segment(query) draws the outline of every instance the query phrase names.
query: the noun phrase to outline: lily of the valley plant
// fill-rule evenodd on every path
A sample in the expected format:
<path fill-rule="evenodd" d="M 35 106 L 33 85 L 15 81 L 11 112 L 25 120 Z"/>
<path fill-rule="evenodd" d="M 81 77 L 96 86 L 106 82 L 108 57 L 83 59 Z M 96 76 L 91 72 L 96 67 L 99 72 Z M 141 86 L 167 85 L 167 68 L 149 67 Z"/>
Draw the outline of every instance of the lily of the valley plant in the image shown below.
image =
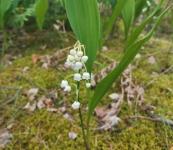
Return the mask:
<path fill-rule="evenodd" d="M 112 11 L 112 14 L 105 27 L 104 32 L 101 28 L 100 16 L 98 7 L 97 0 L 64 0 L 64 2 L 68 18 L 73 31 L 75 33 L 76 37 L 83 45 L 81 45 L 78 41 L 73 50 L 71 50 L 66 62 L 66 66 L 74 70 L 74 79 L 76 82 L 76 98 L 71 106 L 75 109 L 78 109 L 85 143 L 86 150 L 90 150 L 88 139 L 88 134 L 91 117 L 96 107 L 103 97 L 111 87 L 115 80 L 117 79 L 133 60 L 138 53 L 141 48 L 151 37 L 158 26 L 163 17 L 168 11 L 172 6 L 165 6 L 164 2 L 169 0 L 161 0 L 156 5 L 146 17 L 136 25 L 135 21 L 145 7 L 148 2 L 149 8 L 151 5 L 149 0 L 117 0 L 115 5 Z M 99 49 L 104 42 L 108 38 L 111 31 L 118 17 L 121 17 L 124 23 L 125 40 L 124 45 L 124 55 L 117 66 L 104 78 L 98 83 L 92 96 L 89 100 L 88 104 L 87 121 L 87 134 L 85 131 L 83 120 L 80 108 L 81 102 L 79 95 L 80 84 L 83 80 L 86 82 L 86 86 L 90 88 L 91 74 L 93 65 L 97 54 Z M 68 81 L 64 80 L 61 85 L 64 91 L 71 91 L 71 86 Z M 144 32 L 149 23 L 153 26 L 146 32 Z M 100 36 L 104 34 L 104 37 Z M 100 32 L 103 31 L 103 33 Z"/>
<path fill-rule="evenodd" d="M 65 67 L 73 70 L 74 71 L 73 78 L 74 82 L 75 80 L 75 84 L 71 84 L 66 80 L 62 80 L 60 87 L 65 91 L 63 92 L 70 92 L 72 88 L 70 87 L 74 85 L 76 90 L 76 96 L 72 105 L 71 105 L 74 110 L 78 110 L 81 126 L 83 137 L 86 149 L 89 149 L 89 145 L 87 137 L 87 134 L 84 127 L 84 123 L 82 113 L 80 108 L 82 104 L 80 103 L 82 102 L 80 98 L 80 88 L 81 82 L 85 82 L 85 86 L 86 88 L 90 88 L 91 84 L 90 82 L 91 80 L 91 75 L 87 70 L 85 63 L 87 62 L 88 58 L 88 56 L 86 56 L 84 45 L 81 45 L 80 42 L 77 42 L 74 46 L 74 48 L 70 50 L 69 54 L 65 63 Z"/>

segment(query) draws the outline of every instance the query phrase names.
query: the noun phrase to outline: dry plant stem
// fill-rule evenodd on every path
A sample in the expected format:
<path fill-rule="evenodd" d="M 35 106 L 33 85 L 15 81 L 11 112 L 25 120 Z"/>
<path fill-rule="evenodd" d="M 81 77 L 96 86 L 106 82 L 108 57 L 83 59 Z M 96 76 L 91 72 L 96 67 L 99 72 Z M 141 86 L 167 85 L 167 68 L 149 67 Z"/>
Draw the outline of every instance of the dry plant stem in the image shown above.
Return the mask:
<path fill-rule="evenodd" d="M 167 126 L 173 127 L 173 121 L 168 119 L 166 119 L 160 116 L 156 116 L 150 117 L 135 115 L 137 116 L 129 116 L 128 119 L 142 119 L 152 121 L 163 123 L 165 125 L 169 125 Z"/>
<path fill-rule="evenodd" d="M 79 113 L 80 123 L 82 131 L 83 138 L 85 146 L 85 148 L 86 150 L 90 150 L 90 148 L 89 144 L 87 140 L 87 135 L 86 137 L 85 131 L 83 119 L 81 109 L 80 107 L 78 111 L 79 111 Z M 80 103 L 79 96 L 80 82 L 77 82 L 77 93 L 76 91 L 77 101 L 79 101 Z"/>

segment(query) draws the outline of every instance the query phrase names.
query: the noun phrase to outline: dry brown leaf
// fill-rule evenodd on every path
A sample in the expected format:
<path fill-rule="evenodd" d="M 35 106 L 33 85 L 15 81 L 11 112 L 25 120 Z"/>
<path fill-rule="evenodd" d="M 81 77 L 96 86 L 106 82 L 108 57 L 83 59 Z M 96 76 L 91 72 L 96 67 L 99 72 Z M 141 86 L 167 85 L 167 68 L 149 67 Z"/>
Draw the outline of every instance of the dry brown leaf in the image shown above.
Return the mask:
<path fill-rule="evenodd" d="M 0 132 L 0 148 L 5 148 L 5 147 L 10 141 L 12 137 L 12 134 L 6 129 L 1 129 Z"/>
<path fill-rule="evenodd" d="M 27 65 L 26 67 L 23 68 L 22 72 L 25 73 L 30 69 Z"/>
<path fill-rule="evenodd" d="M 38 88 L 32 88 L 30 89 L 26 92 L 26 94 L 27 96 L 30 101 L 33 101 L 35 98 L 39 90 Z"/>
<path fill-rule="evenodd" d="M 44 99 L 41 98 L 37 103 L 37 107 L 38 109 L 42 109 L 46 107 L 45 102 L 44 104 Z"/>
<path fill-rule="evenodd" d="M 65 113 L 63 116 L 64 118 L 70 121 L 74 121 L 73 120 L 72 116 L 68 113 Z"/>
<path fill-rule="evenodd" d="M 117 116 L 119 112 L 120 106 L 122 100 L 120 98 L 119 101 L 115 102 L 117 103 L 112 103 L 112 104 L 106 107 L 98 107 L 95 109 L 95 113 L 98 118 L 100 124 L 98 128 L 98 130 L 107 130 L 111 129 L 115 126 L 118 125 L 119 121 L 120 123 L 120 118 L 118 117 Z"/>
<path fill-rule="evenodd" d="M 109 95 L 109 98 L 116 101 L 120 99 L 121 95 L 120 97 L 120 94 L 116 93 L 113 93 Z"/>
<path fill-rule="evenodd" d="M 58 109 L 56 108 L 47 108 L 47 111 L 50 112 L 54 112 L 54 113 L 58 112 Z"/>
<path fill-rule="evenodd" d="M 155 64 L 156 62 L 156 60 L 154 56 L 150 56 L 148 59 L 148 63 L 151 64 Z"/>
<path fill-rule="evenodd" d="M 108 47 L 107 46 L 103 46 L 102 49 L 102 51 L 108 51 Z"/>
<path fill-rule="evenodd" d="M 34 101 L 35 102 L 30 103 L 32 102 L 28 102 L 24 107 L 24 109 L 30 111 L 31 112 L 35 111 L 36 107 L 37 107 L 37 103 Z"/>
<path fill-rule="evenodd" d="M 42 56 L 35 54 L 33 54 L 32 57 L 32 63 L 35 64 L 40 61 L 40 57 Z"/>

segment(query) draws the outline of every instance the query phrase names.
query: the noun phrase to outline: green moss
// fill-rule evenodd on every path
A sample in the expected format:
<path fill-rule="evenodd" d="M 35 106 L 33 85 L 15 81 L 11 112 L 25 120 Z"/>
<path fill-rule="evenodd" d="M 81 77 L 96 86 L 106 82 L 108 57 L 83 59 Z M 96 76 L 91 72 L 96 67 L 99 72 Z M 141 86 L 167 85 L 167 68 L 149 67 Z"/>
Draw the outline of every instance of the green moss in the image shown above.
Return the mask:
<path fill-rule="evenodd" d="M 5 125 L 9 125 L 11 121 L 16 123 L 12 129 L 13 137 L 12 142 L 5 149 L 31 149 L 38 150 L 42 149 L 61 150 L 82 150 L 84 149 L 81 131 L 79 125 L 78 114 L 70 109 L 71 102 L 73 101 L 72 96 L 67 96 L 65 102 L 68 108 L 68 112 L 72 114 L 74 121 L 71 122 L 65 119 L 61 113 L 52 113 L 45 110 L 37 110 L 33 113 L 28 113 L 21 108 L 27 103 L 27 99 L 20 93 L 13 102 L 5 106 L 0 112 L 6 122 Z M 108 150 L 112 149 L 133 150 L 158 150 L 167 149 L 171 146 L 173 138 L 173 130 L 168 127 L 161 124 L 143 120 L 134 121 L 128 126 L 122 122 L 122 123 L 117 130 L 110 132 L 100 132 L 92 130 L 98 126 L 95 118 L 93 118 L 92 123 L 91 138 L 90 140 L 93 150 Z M 8 87 L 20 87 L 23 89 L 28 89 L 33 87 L 37 87 L 40 89 L 46 89 L 46 90 L 58 88 L 60 81 L 70 73 L 63 72 L 50 68 L 48 70 L 41 68 L 38 64 L 32 65 L 31 55 L 15 60 L 12 66 L 0 73 L 0 85 Z M 138 62 L 134 61 L 138 67 L 138 68 L 134 70 L 133 75 L 135 82 L 144 86 L 148 85 L 148 82 L 154 79 L 151 75 L 152 72 L 160 73 L 167 59 L 167 55 L 162 53 L 163 49 L 167 49 L 170 45 L 170 42 L 164 41 L 152 40 L 155 42 L 149 43 L 146 47 L 146 49 L 141 52 L 142 58 Z M 156 80 L 145 89 L 145 100 L 150 103 L 156 106 L 156 112 L 171 119 L 172 116 L 173 102 L 173 76 L 170 72 L 159 76 Z M 105 56 L 112 59 L 119 60 L 122 56 L 122 45 L 120 41 L 112 42 L 107 43 L 110 50 L 104 53 Z M 0 102 L 4 103 L 4 99 L 9 96 L 13 97 L 16 93 L 16 90 L 3 89 L 5 90 L 0 90 Z M 124 103 L 120 115 L 122 119 L 131 113 L 129 109 Z M 98 70 L 104 67 L 110 61 L 101 61 L 104 59 L 99 56 L 98 63 L 96 66 Z M 147 61 L 149 54 L 156 56 L 157 64 L 153 65 L 149 65 Z M 76 140 L 70 140 L 67 134 L 71 131 L 77 132 L 78 136 Z M 82 90 L 81 94 L 84 101 L 85 106 L 88 100 L 86 91 Z M 111 101 L 106 96 L 100 105 L 104 105 Z M 22 73 L 23 68 L 27 66 L 30 68 L 27 73 Z M 118 91 L 119 89 L 117 85 L 108 92 Z M 173 56 L 169 55 L 169 59 L 173 62 Z M 171 64 L 169 60 L 168 66 Z"/>

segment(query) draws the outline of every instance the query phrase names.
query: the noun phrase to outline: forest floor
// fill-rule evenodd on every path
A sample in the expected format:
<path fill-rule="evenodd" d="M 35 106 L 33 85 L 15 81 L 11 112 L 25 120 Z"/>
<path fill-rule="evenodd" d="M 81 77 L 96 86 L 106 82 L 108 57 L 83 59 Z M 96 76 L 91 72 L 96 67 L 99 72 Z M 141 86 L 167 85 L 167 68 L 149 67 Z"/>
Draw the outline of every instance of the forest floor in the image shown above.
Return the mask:
<path fill-rule="evenodd" d="M 79 125 L 79 120 L 77 112 L 71 109 L 71 104 L 73 100 L 74 91 L 72 94 L 64 94 L 59 87 L 61 80 L 65 78 L 71 72 L 64 70 L 63 64 L 65 59 L 64 52 L 61 56 L 59 51 L 68 51 L 68 47 L 71 47 L 75 41 L 72 36 L 66 36 L 53 33 L 47 33 L 46 37 L 38 35 L 34 36 L 25 35 L 25 39 L 18 39 L 17 45 L 11 48 L 12 54 L 5 55 L 5 60 L 6 66 L 0 71 L 0 147 L 4 141 L 5 150 L 45 150 L 82 150 L 84 149 L 81 131 Z M 155 114 L 161 118 L 159 121 L 154 119 L 146 113 L 146 108 L 144 111 L 143 106 L 139 106 L 135 96 L 129 103 L 124 97 L 119 113 L 116 115 L 122 120 L 118 125 L 108 130 L 96 130 L 99 125 L 99 119 L 96 115 L 92 118 L 91 129 L 91 136 L 90 140 L 93 150 L 167 150 L 173 150 L 173 127 L 171 124 L 171 119 L 173 119 L 173 59 L 172 42 L 163 37 L 159 39 L 156 37 L 150 40 L 140 52 L 140 56 L 133 61 L 132 65 L 135 66 L 131 73 L 132 75 L 131 79 L 135 85 L 142 87 L 144 92 L 142 104 L 149 107 L 151 113 Z M 94 71 L 96 72 L 107 66 L 112 61 L 119 61 L 123 54 L 123 47 L 122 40 L 118 39 L 113 39 L 106 43 L 104 49 L 99 55 L 94 67 Z M 109 92 L 103 99 L 99 107 L 101 108 L 113 103 L 109 95 L 112 93 L 121 93 L 121 85 L 119 79 Z M 82 90 L 83 110 L 85 116 L 88 98 L 86 92 Z M 40 99 L 44 99 L 44 104 L 40 103 Z M 170 124 L 164 121 L 169 118 Z M 23 41 L 30 41 L 30 43 L 26 43 Z M 72 135 L 69 138 L 69 132 Z M 50 58 L 50 56 L 56 56 Z"/>

